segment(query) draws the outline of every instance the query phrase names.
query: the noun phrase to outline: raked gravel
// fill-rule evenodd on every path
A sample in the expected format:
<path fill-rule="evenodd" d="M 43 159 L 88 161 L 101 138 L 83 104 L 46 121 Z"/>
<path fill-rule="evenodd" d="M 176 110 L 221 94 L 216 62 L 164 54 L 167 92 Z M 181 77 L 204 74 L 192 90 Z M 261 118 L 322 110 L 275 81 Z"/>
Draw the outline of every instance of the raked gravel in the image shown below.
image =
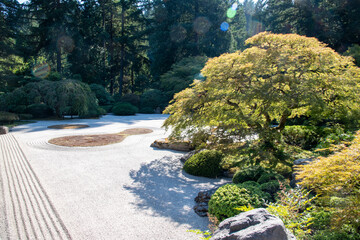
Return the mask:
<path fill-rule="evenodd" d="M 192 229 L 206 230 L 209 223 L 207 218 L 201 218 L 192 211 L 195 197 L 199 191 L 208 189 L 227 183 L 229 179 L 211 179 L 191 176 L 182 171 L 182 165 L 178 159 L 183 153 L 151 148 L 150 145 L 155 139 L 167 137 L 167 133 L 161 127 L 167 115 L 153 115 L 139 114 L 135 116 L 119 116 L 107 115 L 99 119 L 72 119 L 60 121 L 42 121 L 13 128 L 10 134 L 0 136 L 1 150 L 0 158 L 1 176 L 0 192 L 2 196 L 0 200 L 0 239 L 59 239 L 90 240 L 95 239 L 138 240 L 175 240 L 200 239 L 199 235 L 186 231 Z M 93 147 L 63 147 L 47 143 L 51 138 L 74 135 L 101 134 L 117 133 L 130 128 L 148 128 L 153 130 L 151 134 L 129 136 L 122 142 L 105 146 Z M 57 124 L 88 124 L 90 128 L 74 129 L 49 129 L 48 126 Z"/>

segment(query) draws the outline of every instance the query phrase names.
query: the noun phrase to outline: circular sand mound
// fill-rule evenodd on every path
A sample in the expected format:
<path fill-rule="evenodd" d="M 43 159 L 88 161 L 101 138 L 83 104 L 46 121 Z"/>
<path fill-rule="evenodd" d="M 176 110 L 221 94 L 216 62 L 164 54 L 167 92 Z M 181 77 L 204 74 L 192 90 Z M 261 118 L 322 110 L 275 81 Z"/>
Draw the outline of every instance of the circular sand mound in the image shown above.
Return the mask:
<path fill-rule="evenodd" d="M 85 128 L 89 127 L 88 125 L 76 124 L 64 124 L 60 125 L 54 125 L 48 126 L 48 128 L 53 129 L 74 129 Z"/>
<path fill-rule="evenodd" d="M 144 128 L 134 128 L 130 129 L 127 129 L 119 133 L 121 134 L 130 135 L 134 135 L 147 134 L 153 132 L 153 130 Z"/>
<path fill-rule="evenodd" d="M 49 140 L 49 143 L 61 146 L 74 147 L 85 147 L 102 146 L 122 142 L 127 136 L 134 135 L 147 134 L 153 132 L 151 129 L 139 128 L 134 128 L 132 129 L 128 129 L 116 134 L 111 134 L 91 135 L 87 135 L 69 136 L 56 138 Z"/>

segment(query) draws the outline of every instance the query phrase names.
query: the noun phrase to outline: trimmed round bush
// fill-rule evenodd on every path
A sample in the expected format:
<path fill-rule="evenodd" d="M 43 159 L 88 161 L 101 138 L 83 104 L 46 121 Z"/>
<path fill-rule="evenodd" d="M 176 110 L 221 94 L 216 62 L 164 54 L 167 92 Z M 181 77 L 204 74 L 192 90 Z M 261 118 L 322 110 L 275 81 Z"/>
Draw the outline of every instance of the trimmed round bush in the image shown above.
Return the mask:
<path fill-rule="evenodd" d="M 263 173 L 257 181 L 260 184 L 266 183 L 271 181 L 273 180 L 280 181 L 284 181 L 284 177 L 281 175 L 274 172 L 269 171 L 264 173 Z"/>
<path fill-rule="evenodd" d="M 271 181 L 264 183 L 260 185 L 260 189 L 265 192 L 269 194 L 273 197 L 275 197 L 275 195 L 280 189 L 280 185 L 278 180 L 271 180 Z"/>
<path fill-rule="evenodd" d="M 20 120 L 29 120 L 33 118 L 33 115 L 31 114 L 18 114 Z"/>
<path fill-rule="evenodd" d="M 272 196 L 268 193 L 264 191 L 261 189 L 261 185 L 259 183 L 252 181 L 247 181 L 242 183 L 238 185 L 240 185 L 248 190 L 252 194 L 256 194 L 262 200 L 268 201 L 272 201 L 273 200 Z"/>
<path fill-rule="evenodd" d="M 235 209 L 244 206 L 248 207 L 249 205 L 255 208 L 261 206 L 261 202 L 260 197 L 256 194 L 252 193 L 240 184 L 226 184 L 218 189 L 212 196 L 209 202 L 209 214 L 215 216 L 219 221 L 223 221 L 225 219 L 237 215 L 242 211 Z"/>
<path fill-rule="evenodd" d="M 45 104 L 40 103 L 38 104 L 32 104 L 27 107 L 27 113 L 33 115 L 34 118 L 45 118 L 53 115 L 53 112 L 51 108 Z"/>
<path fill-rule="evenodd" d="M 248 181 L 253 181 L 257 182 L 260 177 L 266 172 L 266 170 L 260 166 L 250 166 L 252 167 L 245 168 L 238 171 L 234 174 L 232 182 L 236 184 L 241 183 Z"/>
<path fill-rule="evenodd" d="M 116 103 L 112 109 L 112 112 L 116 115 L 134 115 L 138 112 L 138 108 L 129 103 Z"/>
<path fill-rule="evenodd" d="M 284 130 L 282 131 L 282 135 L 285 142 L 285 143 L 302 148 L 302 149 L 309 150 L 315 147 L 319 142 L 321 138 L 316 127 L 308 126 L 295 125 L 293 126 L 286 126 Z"/>
<path fill-rule="evenodd" d="M 168 102 L 162 91 L 161 91 L 157 89 L 149 89 L 144 91 L 140 98 L 140 107 L 142 108 L 149 107 L 153 109 L 155 109 L 158 107 L 162 108 L 167 105 Z"/>
<path fill-rule="evenodd" d="M 108 113 L 112 112 L 113 105 L 105 105 L 100 107 L 103 109 Z"/>
<path fill-rule="evenodd" d="M 4 112 L 0 111 L 0 123 L 6 123 L 4 124 L 13 123 L 15 121 L 19 120 L 19 118 L 17 114 L 12 113 L 8 112 Z"/>
<path fill-rule="evenodd" d="M 188 173 L 192 175 L 205 177 L 214 178 L 220 175 L 221 174 L 221 170 L 220 163 L 223 157 L 223 155 L 220 151 L 212 150 L 204 150 L 204 151 L 197 153 L 187 160 L 184 165 L 183 169 Z"/>
<path fill-rule="evenodd" d="M 122 96 L 116 95 L 116 99 L 114 99 L 118 102 L 126 102 L 131 104 L 137 107 L 139 107 L 140 101 L 140 96 L 136 94 L 128 93 L 130 94 L 126 94 Z"/>
<path fill-rule="evenodd" d="M 108 105 L 114 102 L 114 100 L 111 96 L 102 85 L 96 84 L 89 85 L 89 86 L 91 90 L 95 95 L 98 100 L 99 105 L 103 106 L 104 105 Z"/>

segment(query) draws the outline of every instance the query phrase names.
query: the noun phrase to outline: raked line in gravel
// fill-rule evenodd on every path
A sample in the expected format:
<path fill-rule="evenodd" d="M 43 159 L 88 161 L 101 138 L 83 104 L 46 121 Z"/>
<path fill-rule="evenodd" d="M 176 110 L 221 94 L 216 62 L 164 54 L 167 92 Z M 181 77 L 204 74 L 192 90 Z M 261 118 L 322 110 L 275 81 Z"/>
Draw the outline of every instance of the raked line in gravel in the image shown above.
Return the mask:
<path fill-rule="evenodd" d="M 6 227 L 5 239 L 72 239 L 68 231 L 45 191 L 36 175 L 30 165 L 14 136 L 10 133 L 5 135 L 0 135 L 0 147 L 1 151 L 0 162 L 0 177 L 3 208 L 2 207 L 3 222 Z"/>

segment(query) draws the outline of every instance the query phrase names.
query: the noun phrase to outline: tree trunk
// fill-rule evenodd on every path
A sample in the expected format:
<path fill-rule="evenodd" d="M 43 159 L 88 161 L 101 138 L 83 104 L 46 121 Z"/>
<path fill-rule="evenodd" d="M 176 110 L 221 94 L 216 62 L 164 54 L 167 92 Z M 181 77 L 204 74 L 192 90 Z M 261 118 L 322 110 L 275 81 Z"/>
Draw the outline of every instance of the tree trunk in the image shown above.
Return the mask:
<path fill-rule="evenodd" d="M 109 52 L 110 58 L 109 62 L 110 68 L 110 94 L 113 95 L 114 89 L 114 68 L 113 51 L 113 6 L 111 3 L 110 14 L 110 39 Z"/>
<path fill-rule="evenodd" d="M 120 75 L 118 80 L 119 88 L 119 92 L 120 96 L 122 95 L 123 85 L 124 74 L 124 70 L 125 66 L 124 67 L 125 61 L 125 45 L 124 41 L 125 29 L 125 3 L 126 2 L 122 1 L 121 20 L 121 38 L 122 40 L 120 50 Z"/>
<path fill-rule="evenodd" d="M 60 75 L 62 71 L 61 54 L 61 50 L 62 46 L 61 45 L 63 44 L 55 44 L 57 45 L 56 48 L 56 55 L 57 67 L 57 71 Z M 58 11 L 59 11 L 60 5 L 60 0 L 56 0 L 56 4 L 55 6 Z M 57 42 L 61 36 L 59 35 L 61 34 L 58 34 L 58 37 Z"/>
<path fill-rule="evenodd" d="M 57 71 L 60 75 L 61 73 L 62 68 L 61 59 L 61 46 L 59 46 L 58 45 L 56 54 L 57 56 Z"/>

